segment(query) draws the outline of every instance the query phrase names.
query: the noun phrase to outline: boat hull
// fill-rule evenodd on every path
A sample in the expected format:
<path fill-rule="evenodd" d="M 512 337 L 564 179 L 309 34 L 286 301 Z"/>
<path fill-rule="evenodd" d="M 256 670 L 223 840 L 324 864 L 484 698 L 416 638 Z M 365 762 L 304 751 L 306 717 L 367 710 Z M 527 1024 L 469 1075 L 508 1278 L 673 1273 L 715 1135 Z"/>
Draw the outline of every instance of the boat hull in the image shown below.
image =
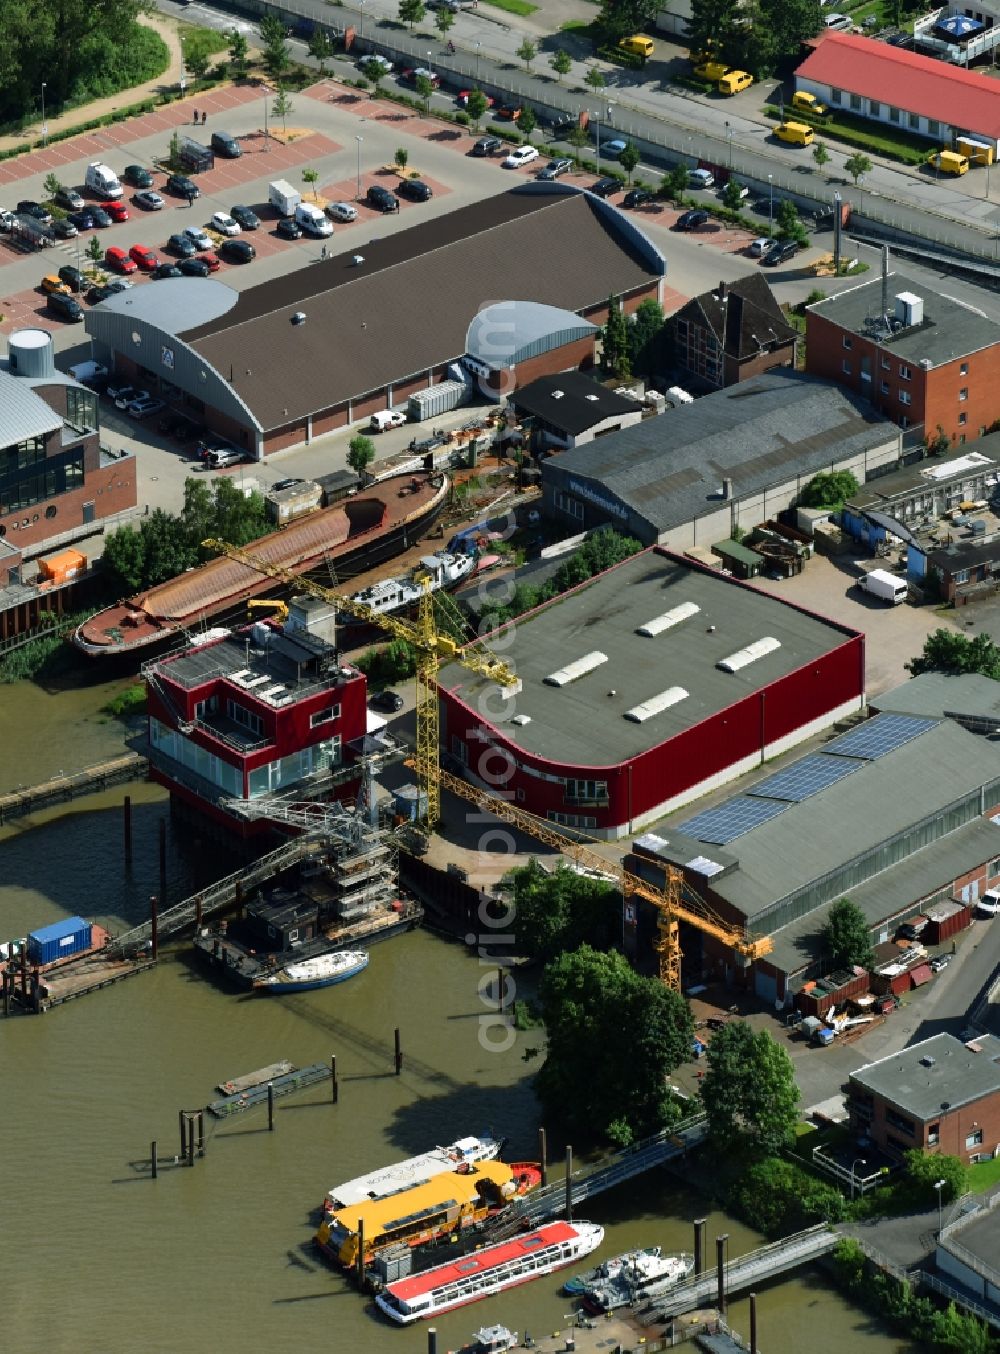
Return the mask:
<path fill-rule="evenodd" d="M 279 974 L 272 978 L 266 978 L 256 981 L 253 989 L 268 995 L 318 990 L 333 986 L 346 981 L 364 971 L 368 967 L 369 958 L 366 953 L 362 959 L 350 966 L 325 975 L 297 978 L 291 975 Z"/>

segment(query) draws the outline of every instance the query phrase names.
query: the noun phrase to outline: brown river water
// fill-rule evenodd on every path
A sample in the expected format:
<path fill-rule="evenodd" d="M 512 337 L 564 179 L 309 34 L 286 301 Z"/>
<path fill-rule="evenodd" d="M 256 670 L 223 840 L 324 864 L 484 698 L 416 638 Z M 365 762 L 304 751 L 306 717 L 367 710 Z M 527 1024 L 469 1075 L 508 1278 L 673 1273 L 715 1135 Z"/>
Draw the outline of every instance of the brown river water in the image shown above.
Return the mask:
<path fill-rule="evenodd" d="M 154 971 L 39 1016 L 0 1021 L 2 1067 L 0 1297 L 3 1348 L 26 1354 L 174 1354 L 208 1347 L 220 1354 L 262 1350 L 420 1351 L 426 1347 L 426 1327 L 391 1328 L 312 1253 L 313 1212 L 328 1187 L 364 1171 L 465 1134 L 490 1130 L 510 1138 L 509 1160 L 533 1156 L 539 1115 L 523 1054 L 539 1033 L 521 1033 L 509 1052 L 490 1052 L 480 1041 L 479 963 L 461 947 L 422 931 L 374 947 L 368 971 L 341 987 L 280 998 L 247 998 L 218 989 L 178 954 L 168 954 Z M 157 823 L 168 807 L 159 788 L 133 784 L 0 829 L 0 938 L 6 939 L 75 912 L 117 927 L 141 920 L 158 882 Z M 122 750 L 122 728 L 98 713 L 122 682 L 50 693 L 25 683 L 0 688 L 0 791 L 94 763 Z M 849 1351 L 853 1354 L 908 1354 L 912 1350 L 848 1304 L 819 1274 L 810 1271 L 761 1291 L 757 1301 L 762 1354 Z M 178 1111 L 206 1105 L 217 1083 L 285 1057 L 301 1065 L 338 1056 L 340 1104 L 332 1106 L 328 1082 L 277 1103 L 272 1134 L 264 1108 L 229 1122 L 207 1119 L 206 1155 L 191 1170 L 166 1164 L 155 1182 L 148 1177 L 150 1142 L 156 1138 L 161 1161 L 179 1150 Z M 591 1202 L 586 1214 L 607 1227 L 602 1257 L 642 1243 L 691 1250 L 693 1219 L 705 1213 L 704 1202 L 664 1171 Z M 571 1306 L 558 1293 L 558 1275 L 437 1320 L 441 1349 L 456 1348 L 481 1324 L 497 1321 L 537 1335 L 563 1328 Z M 170 891 L 180 893 L 225 871 L 217 850 L 170 823 Z M 726 1231 L 732 1257 L 760 1241 L 734 1218 L 708 1213 L 707 1244 Z M 134 859 L 127 874 L 122 860 L 120 803 L 127 788 L 134 801 Z M 393 1030 L 402 1028 L 404 1070 L 392 1075 Z M 746 1302 L 731 1307 L 732 1326 L 749 1335 Z"/>

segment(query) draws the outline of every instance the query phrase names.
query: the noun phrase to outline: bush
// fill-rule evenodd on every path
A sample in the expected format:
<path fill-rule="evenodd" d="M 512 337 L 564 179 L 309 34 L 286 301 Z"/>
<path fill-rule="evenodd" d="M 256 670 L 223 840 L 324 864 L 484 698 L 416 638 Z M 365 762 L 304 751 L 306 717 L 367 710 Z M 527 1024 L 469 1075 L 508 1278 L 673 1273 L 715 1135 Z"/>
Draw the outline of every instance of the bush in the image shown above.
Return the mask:
<path fill-rule="evenodd" d="M 146 707 L 146 689 L 144 683 L 140 682 L 127 688 L 101 707 L 103 713 L 119 718 L 124 718 L 145 713 Z"/>
<path fill-rule="evenodd" d="M 623 67 L 634 69 L 643 69 L 646 63 L 644 58 L 634 53 L 628 52 L 613 44 L 609 44 L 598 48 L 597 55 L 601 58 Z"/>
<path fill-rule="evenodd" d="M 726 1202 L 750 1225 L 772 1238 L 800 1230 L 821 1221 L 837 1222 L 845 1217 L 847 1210 L 843 1197 L 835 1187 L 820 1180 L 789 1161 L 774 1157 L 768 1157 L 749 1166 L 730 1186 Z"/>

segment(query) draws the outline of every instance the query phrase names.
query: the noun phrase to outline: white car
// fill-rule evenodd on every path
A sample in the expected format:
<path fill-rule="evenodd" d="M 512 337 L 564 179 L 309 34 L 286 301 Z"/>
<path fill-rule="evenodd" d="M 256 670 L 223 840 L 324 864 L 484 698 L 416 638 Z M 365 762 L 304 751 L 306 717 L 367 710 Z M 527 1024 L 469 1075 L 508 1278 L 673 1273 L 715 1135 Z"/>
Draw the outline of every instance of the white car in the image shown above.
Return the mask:
<path fill-rule="evenodd" d="M 698 168 L 689 170 L 689 183 L 691 187 L 703 189 L 709 189 L 713 187 L 715 183 L 714 176 L 709 170 Z"/>
<path fill-rule="evenodd" d="M 531 162 L 539 157 L 539 150 L 533 145 L 522 145 L 511 150 L 501 163 L 503 167 L 512 168 L 520 167 Z"/>
<path fill-rule="evenodd" d="M 213 243 L 211 239 L 202 228 L 194 226 L 185 229 L 183 233 L 194 245 L 197 250 L 202 251 L 212 249 Z"/>
<path fill-rule="evenodd" d="M 770 237 L 759 237 L 751 242 L 748 247 L 748 252 L 751 257 L 758 258 L 763 256 L 774 242 Z"/>
<path fill-rule="evenodd" d="M 226 237 L 239 235 L 241 231 L 240 225 L 228 214 L 220 211 L 213 214 L 211 221 L 211 227 Z"/>
<path fill-rule="evenodd" d="M 326 213 L 332 220 L 342 222 L 352 222 L 357 219 L 357 209 L 352 204 L 345 202 L 334 202 L 326 205 Z"/>
<path fill-rule="evenodd" d="M 362 72 L 367 64 L 373 63 L 380 67 L 385 74 L 393 70 L 393 63 L 383 55 L 379 54 L 369 54 L 359 60 L 358 65 Z"/>

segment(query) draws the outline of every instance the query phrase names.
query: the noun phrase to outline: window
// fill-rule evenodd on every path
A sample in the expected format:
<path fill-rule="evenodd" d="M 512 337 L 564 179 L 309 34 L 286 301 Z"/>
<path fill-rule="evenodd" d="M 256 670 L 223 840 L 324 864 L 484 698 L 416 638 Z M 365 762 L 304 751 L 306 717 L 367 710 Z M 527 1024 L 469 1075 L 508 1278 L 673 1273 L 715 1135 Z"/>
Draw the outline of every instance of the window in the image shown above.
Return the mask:
<path fill-rule="evenodd" d="M 259 736 L 263 734 L 263 721 L 261 717 L 230 698 L 227 702 L 227 714 L 231 720 Z"/>
<path fill-rule="evenodd" d="M 597 827 L 596 817 L 585 815 L 564 814 L 551 811 L 547 811 L 547 819 L 563 826 L 585 829 L 593 829 Z"/>
<path fill-rule="evenodd" d="M 461 739 L 454 735 L 450 738 L 452 756 L 453 754 L 463 766 L 468 766 L 468 749 L 466 743 Z"/>
<path fill-rule="evenodd" d="M 891 362 L 889 358 L 885 356 L 881 357 L 881 366 L 883 370 L 887 371 L 891 370 Z"/>
<path fill-rule="evenodd" d="M 967 376 L 969 372 L 969 363 L 967 361 L 960 363 L 960 376 Z"/>
<path fill-rule="evenodd" d="M 852 373 L 852 365 L 850 361 L 845 358 L 842 363 L 842 372 L 845 374 L 850 376 Z"/>
<path fill-rule="evenodd" d="M 953 582 L 956 584 L 966 584 L 969 580 L 969 569 L 957 570 L 953 575 Z"/>
<path fill-rule="evenodd" d="M 890 106 L 889 109 L 889 120 L 894 123 L 899 123 L 901 119 L 901 114 L 898 108 Z"/>
<path fill-rule="evenodd" d="M 958 397 L 960 402 L 964 402 L 968 400 L 968 387 L 960 388 Z"/>
<path fill-rule="evenodd" d="M 964 433 L 959 436 L 958 441 L 960 445 L 964 445 L 967 441 L 967 437 Z"/>
<path fill-rule="evenodd" d="M 976 1128 L 969 1132 L 965 1138 L 965 1148 L 968 1150 L 982 1144 L 984 1135 L 982 1128 Z"/>
<path fill-rule="evenodd" d="M 899 369 L 899 377 L 904 380 L 910 380 L 912 377 L 912 371 L 910 367 L 904 364 L 900 364 Z"/>
<path fill-rule="evenodd" d="M 927 1143 L 928 1146 L 938 1145 L 940 1140 L 940 1123 L 935 1123 L 928 1126 Z"/>
<path fill-rule="evenodd" d="M 915 113 L 908 113 L 908 119 L 909 127 L 914 130 L 919 130 L 920 124 L 920 116 Z"/>
<path fill-rule="evenodd" d="M 862 104 L 861 96 L 853 93 L 850 96 L 850 106 L 852 110 L 859 111 L 861 110 Z"/>
<path fill-rule="evenodd" d="M 852 348 L 852 339 L 849 335 L 844 335 L 842 339 L 842 345 L 844 349 L 849 350 Z"/>
<path fill-rule="evenodd" d="M 830 102 L 836 104 L 842 103 L 843 99 L 843 94 L 841 90 L 836 88 L 831 88 L 830 93 Z"/>
<path fill-rule="evenodd" d="M 554 507 L 567 515 L 578 519 L 582 521 L 584 516 L 584 507 L 580 501 L 556 489 L 554 493 Z"/>
<path fill-rule="evenodd" d="M 978 437 L 981 438 L 986 435 L 986 425 L 980 425 L 978 433 Z"/>
<path fill-rule="evenodd" d="M 967 423 L 967 413 L 963 412 L 959 414 L 958 420 L 959 426 L 965 426 Z"/>
<path fill-rule="evenodd" d="M 218 696 L 214 695 L 196 703 L 194 709 L 195 719 L 203 719 L 207 716 L 217 713 L 219 707 Z"/>
<path fill-rule="evenodd" d="M 880 393 L 884 396 L 890 396 L 890 387 L 887 381 L 882 381 L 880 385 Z"/>
<path fill-rule="evenodd" d="M 341 706 L 338 704 L 323 709 L 313 713 L 310 717 L 310 728 L 314 728 L 324 723 L 333 721 L 339 718 L 341 713 Z"/>
<path fill-rule="evenodd" d="M 869 113 L 871 117 L 877 118 L 881 117 L 881 106 L 879 102 L 874 100 L 869 100 Z"/>
<path fill-rule="evenodd" d="M 910 406 L 912 397 L 909 391 L 900 391 L 898 395 L 899 401 L 903 406 Z"/>
<path fill-rule="evenodd" d="M 885 1119 L 887 1124 L 910 1137 L 914 1137 L 915 1127 L 914 1121 L 900 1114 L 896 1111 L 887 1107 L 885 1111 Z"/>
<path fill-rule="evenodd" d="M 929 118 L 927 120 L 927 134 L 932 137 L 938 137 L 940 134 L 940 125 L 938 120 Z"/>
<path fill-rule="evenodd" d="M 591 804 L 596 803 L 605 805 L 609 802 L 607 781 L 600 780 L 567 778 L 565 784 L 565 796 L 566 802 L 585 803 Z"/>

